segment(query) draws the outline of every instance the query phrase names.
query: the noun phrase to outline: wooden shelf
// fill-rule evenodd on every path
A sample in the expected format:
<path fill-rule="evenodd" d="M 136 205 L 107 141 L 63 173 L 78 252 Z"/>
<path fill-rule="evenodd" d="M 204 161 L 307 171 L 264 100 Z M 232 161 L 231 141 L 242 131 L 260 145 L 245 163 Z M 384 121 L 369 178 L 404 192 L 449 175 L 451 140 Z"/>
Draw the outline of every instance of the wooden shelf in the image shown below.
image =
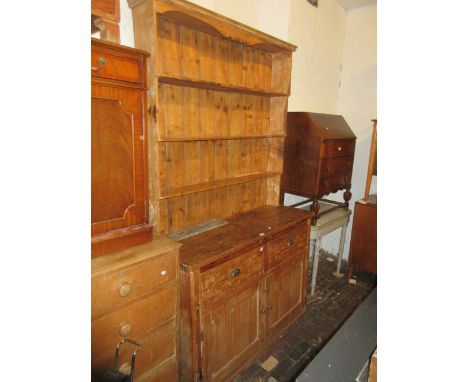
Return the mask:
<path fill-rule="evenodd" d="M 159 83 L 168 84 L 179 86 L 222 91 L 226 92 L 244 94 L 261 96 L 272 97 L 288 97 L 289 93 L 278 92 L 274 92 L 261 90 L 257 90 L 249 88 L 234 86 L 206 81 L 199 80 L 185 79 L 173 77 L 163 76 L 158 76 Z"/>
<path fill-rule="evenodd" d="M 161 138 L 157 141 L 160 143 L 167 142 L 179 142 L 202 141 L 225 140 L 251 139 L 272 138 L 283 138 L 286 136 L 283 134 L 273 134 L 271 135 L 257 135 L 251 136 L 247 135 L 237 136 L 221 136 L 199 137 L 192 137 L 170 138 Z"/>
<path fill-rule="evenodd" d="M 220 188 L 238 184 L 252 182 L 261 179 L 273 177 L 281 175 L 280 173 L 276 172 L 263 172 L 261 173 L 252 174 L 231 178 L 218 180 L 211 182 L 207 183 L 195 184 L 172 189 L 162 193 L 160 199 L 164 199 L 191 194 L 208 190 Z"/>

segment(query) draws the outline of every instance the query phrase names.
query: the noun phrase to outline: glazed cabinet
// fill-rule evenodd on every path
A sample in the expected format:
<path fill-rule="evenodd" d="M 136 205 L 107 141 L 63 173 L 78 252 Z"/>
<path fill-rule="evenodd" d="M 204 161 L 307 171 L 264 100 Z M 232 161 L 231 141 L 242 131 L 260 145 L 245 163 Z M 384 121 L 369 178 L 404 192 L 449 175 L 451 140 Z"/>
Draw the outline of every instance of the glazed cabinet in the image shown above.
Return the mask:
<path fill-rule="evenodd" d="M 145 63 L 148 55 L 144 52 L 95 39 L 92 39 L 91 64 L 91 214 L 92 258 L 150 241 L 152 236 L 152 227 L 149 223 L 147 200 L 146 139 L 145 121 L 146 89 L 146 70 Z"/>
<path fill-rule="evenodd" d="M 297 319 L 305 311 L 306 274 L 308 255 L 309 214 L 305 211 L 284 207 L 264 206 L 228 219 L 228 224 L 181 241 L 181 307 L 180 347 L 181 353 L 180 376 L 182 381 L 228 381 L 237 373 L 271 341 Z"/>

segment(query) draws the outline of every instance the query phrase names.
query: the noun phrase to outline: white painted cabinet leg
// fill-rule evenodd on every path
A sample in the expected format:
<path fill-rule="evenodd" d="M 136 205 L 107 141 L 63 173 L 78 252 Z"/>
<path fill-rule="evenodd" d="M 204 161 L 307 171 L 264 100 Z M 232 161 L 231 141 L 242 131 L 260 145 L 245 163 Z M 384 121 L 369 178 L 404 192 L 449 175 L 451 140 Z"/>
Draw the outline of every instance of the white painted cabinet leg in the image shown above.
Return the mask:
<path fill-rule="evenodd" d="M 320 252 L 321 244 L 321 237 L 318 237 L 315 242 L 315 248 L 313 262 L 312 274 L 311 287 L 311 293 L 309 293 L 313 296 L 315 292 L 315 287 L 316 283 L 317 273 L 319 261 Z"/>
<path fill-rule="evenodd" d="M 333 272 L 333 276 L 340 278 L 344 276 L 344 274 L 340 272 L 341 267 L 341 263 L 343 255 L 345 238 L 346 234 L 346 231 L 349 219 L 346 219 L 346 223 L 342 226 L 341 233 L 339 250 L 337 264 L 337 268 L 335 272 Z"/>

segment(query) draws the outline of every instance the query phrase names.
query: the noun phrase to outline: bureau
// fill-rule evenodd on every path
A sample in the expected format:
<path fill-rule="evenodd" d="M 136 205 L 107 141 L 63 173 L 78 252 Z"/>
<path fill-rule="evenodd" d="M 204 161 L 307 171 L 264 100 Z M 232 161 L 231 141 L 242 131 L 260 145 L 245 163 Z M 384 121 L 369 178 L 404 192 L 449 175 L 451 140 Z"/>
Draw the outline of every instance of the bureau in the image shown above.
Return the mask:
<path fill-rule="evenodd" d="M 148 54 L 142 51 L 95 39 L 91 43 L 91 231 L 92 257 L 100 256 L 150 241 L 153 234 L 153 226 L 149 224 L 147 172 L 147 151 L 145 121 L 146 95 L 146 61 Z"/>
<path fill-rule="evenodd" d="M 159 381 L 177 381 L 178 375 L 177 369 L 178 357 L 177 347 L 178 309 L 178 286 L 179 250 L 180 244 L 164 236 L 156 236 L 152 242 L 109 255 L 92 259 L 92 305 L 91 309 L 92 319 L 91 329 L 92 333 L 92 372 L 98 372 L 113 367 L 115 346 L 123 338 L 134 339 L 143 346 L 137 356 L 135 375 L 135 381 L 144 382 Z M 134 348 L 123 346 L 119 356 L 123 367 L 128 369 Z"/>
<path fill-rule="evenodd" d="M 310 224 L 308 212 L 292 208 L 265 206 L 228 219 L 228 224 L 195 236 L 182 240 L 180 274 L 180 380 L 185 381 L 228 381 L 246 365 L 268 343 L 279 335 L 305 311 L 305 302 Z"/>
<path fill-rule="evenodd" d="M 319 211 L 319 201 L 324 195 L 344 189 L 344 202 L 343 206 L 348 207 L 348 203 L 351 197 L 351 181 L 353 166 L 356 137 L 342 116 L 337 115 L 303 112 L 287 112 L 287 127 L 284 154 L 284 169 L 281 181 L 280 200 L 284 201 L 285 192 L 309 198 L 313 201 L 311 208 L 313 212 L 312 223 L 315 224 Z"/>

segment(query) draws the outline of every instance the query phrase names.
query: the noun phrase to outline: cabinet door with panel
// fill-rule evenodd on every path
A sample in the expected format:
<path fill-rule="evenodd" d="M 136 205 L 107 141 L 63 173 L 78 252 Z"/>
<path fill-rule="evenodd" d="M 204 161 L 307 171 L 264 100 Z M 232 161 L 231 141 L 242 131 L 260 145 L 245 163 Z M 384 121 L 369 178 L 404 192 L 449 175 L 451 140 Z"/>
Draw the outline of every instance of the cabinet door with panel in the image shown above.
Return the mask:
<path fill-rule="evenodd" d="M 266 317 L 266 336 L 269 337 L 274 335 L 279 330 L 281 330 L 291 322 L 291 315 L 298 309 L 302 309 L 304 304 L 305 294 L 304 281 L 305 263 L 303 253 L 299 253 L 293 258 L 287 261 L 273 271 L 267 276 L 266 281 L 267 300 L 266 307 L 267 312 Z"/>
<path fill-rule="evenodd" d="M 94 84 L 92 88 L 91 107 L 92 128 L 91 133 L 91 163 L 92 167 L 91 198 L 92 234 L 98 234 L 108 231 L 144 223 L 145 219 L 145 192 L 143 147 L 142 101 L 142 92 L 134 90 Z"/>
<path fill-rule="evenodd" d="M 263 330 L 261 322 L 260 303 L 260 288 L 258 283 L 254 283 L 231 299 L 221 302 L 218 307 L 202 315 L 201 320 L 202 344 L 201 354 L 204 377 L 211 381 L 224 381 L 228 372 L 232 372 L 233 367 L 243 361 L 245 357 L 251 354 L 261 344 Z"/>
<path fill-rule="evenodd" d="M 147 53 L 92 38 L 91 65 L 91 215 L 92 257 L 100 256 L 150 241 L 152 236 L 152 226 L 148 224 L 146 162 L 145 117 L 146 94 L 145 89 L 145 65 Z"/>

